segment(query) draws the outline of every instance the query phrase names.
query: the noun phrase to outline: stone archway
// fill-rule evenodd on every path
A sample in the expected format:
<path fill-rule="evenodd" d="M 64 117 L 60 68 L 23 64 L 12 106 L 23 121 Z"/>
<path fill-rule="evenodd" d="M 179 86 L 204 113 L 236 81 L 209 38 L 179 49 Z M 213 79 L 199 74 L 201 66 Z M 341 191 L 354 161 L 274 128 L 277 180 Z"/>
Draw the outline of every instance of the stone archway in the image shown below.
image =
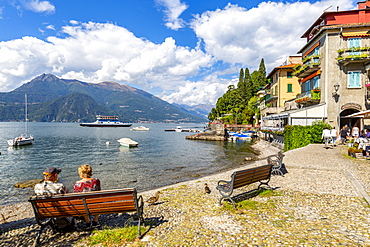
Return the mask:
<path fill-rule="evenodd" d="M 349 108 L 351 109 L 346 109 L 342 111 L 341 110 L 340 117 L 340 128 L 347 124 L 352 130 L 353 125 L 354 126 L 356 126 L 362 129 L 362 123 L 361 118 L 356 117 L 352 118 L 347 118 L 345 117 L 355 113 L 360 112 L 358 109 L 353 109 Z"/>

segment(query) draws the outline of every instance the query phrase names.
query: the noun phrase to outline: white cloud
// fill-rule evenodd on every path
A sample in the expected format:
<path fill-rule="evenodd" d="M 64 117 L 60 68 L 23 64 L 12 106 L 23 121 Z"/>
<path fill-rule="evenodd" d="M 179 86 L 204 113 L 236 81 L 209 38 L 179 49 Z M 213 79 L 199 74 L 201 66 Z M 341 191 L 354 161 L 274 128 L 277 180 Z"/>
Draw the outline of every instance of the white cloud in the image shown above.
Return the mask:
<path fill-rule="evenodd" d="M 43 73 L 52 73 L 60 77 L 90 82 L 114 81 L 131 85 L 157 95 L 165 100 L 182 104 L 216 103 L 217 99 L 227 90 L 227 86 L 236 83 L 240 68 L 249 67 L 251 73 L 258 68 L 261 58 L 264 58 L 268 71 L 279 65 L 290 55 L 294 55 L 306 42 L 300 37 L 322 13 L 328 6 L 341 6 L 341 10 L 352 8 L 351 2 L 344 0 L 333 1 L 284 3 L 268 2 L 260 3 L 257 8 L 248 9 L 229 4 L 225 8 L 206 12 L 196 17 L 192 23 L 192 27 L 199 39 L 204 52 L 200 49 L 178 46 L 175 39 L 170 37 L 158 44 L 136 37 L 133 33 L 122 27 L 109 23 L 84 23 L 74 20 L 62 28 L 63 36 L 50 36 L 44 41 L 32 37 L 0 42 L 0 91 L 9 91 Z M 169 22 L 175 24 L 181 14 L 187 7 L 178 1 L 173 1 L 168 13 L 174 13 Z M 160 0 L 162 4 L 170 5 L 171 1 Z M 52 29 L 52 25 L 48 23 L 47 29 Z M 229 63 L 229 68 L 224 65 Z"/>
<path fill-rule="evenodd" d="M 340 5 L 342 9 L 350 9 L 353 7 L 350 1 L 345 0 L 333 1 L 331 0 L 312 3 L 306 2 L 282 3 L 284 2 L 261 2 L 257 7 L 250 9 L 246 9 L 236 5 L 229 4 L 223 9 L 218 9 L 214 11 L 209 11 L 197 16 L 191 25 L 199 39 L 203 42 L 206 52 L 217 59 L 234 64 L 239 63 L 245 66 L 258 66 L 261 58 L 264 58 L 268 68 L 275 67 L 285 60 L 287 56 L 296 54 L 299 49 L 305 44 L 305 40 L 300 38 L 307 28 L 309 28 L 328 6 L 332 5 L 335 6 Z"/>
<path fill-rule="evenodd" d="M 211 57 L 200 50 L 177 46 L 173 38 L 167 38 L 162 44 L 156 44 L 136 37 L 126 29 L 109 23 L 98 23 L 90 22 L 66 26 L 61 30 L 69 37 L 63 38 L 52 36 L 47 38 L 47 42 L 30 37 L 0 43 L 0 91 L 9 91 L 20 85 L 25 79 L 29 80 L 42 73 L 52 73 L 60 77 L 77 79 L 88 82 L 115 81 L 121 83 L 126 83 L 149 91 L 152 87 L 170 91 L 174 91 L 184 79 L 197 73 L 203 67 L 211 65 Z M 11 86 L 10 81 L 19 82 Z"/>
<path fill-rule="evenodd" d="M 164 24 L 169 28 L 173 30 L 177 30 L 184 27 L 185 23 L 183 19 L 179 18 L 179 16 L 189 7 L 185 4 L 180 2 L 180 0 L 156 0 L 157 3 L 164 7 L 165 19 L 166 23 Z"/>
<path fill-rule="evenodd" d="M 170 94 L 161 96 L 161 98 L 171 103 L 177 103 L 190 105 L 207 104 L 215 104 L 215 100 L 217 100 L 220 96 L 226 92 L 227 86 L 233 84 L 234 86 L 237 82 L 237 79 L 229 80 L 223 79 L 214 74 L 212 75 L 206 76 L 203 80 L 195 82 L 186 81 L 179 87 L 177 92 Z"/>
<path fill-rule="evenodd" d="M 27 1 L 23 0 L 22 3 L 25 8 L 26 9 L 34 12 L 41 13 L 45 12 L 43 13 L 51 14 L 55 12 L 55 6 L 48 1 L 44 1 L 34 0 Z"/>

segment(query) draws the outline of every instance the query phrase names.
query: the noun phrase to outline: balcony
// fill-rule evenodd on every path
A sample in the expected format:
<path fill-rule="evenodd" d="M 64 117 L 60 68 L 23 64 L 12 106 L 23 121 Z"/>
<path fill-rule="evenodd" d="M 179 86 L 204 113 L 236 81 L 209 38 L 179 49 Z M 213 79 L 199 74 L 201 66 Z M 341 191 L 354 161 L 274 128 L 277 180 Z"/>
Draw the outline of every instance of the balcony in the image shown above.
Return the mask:
<path fill-rule="evenodd" d="M 345 50 L 338 50 L 338 55 L 337 59 L 338 63 L 345 66 L 349 64 L 356 63 L 366 63 L 370 62 L 370 48 L 368 47 L 356 47 L 358 48 L 354 48 Z"/>
<path fill-rule="evenodd" d="M 319 55 L 313 55 L 311 56 L 305 57 L 303 60 L 303 64 L 301 65 L 297 65 L 293 68 L 295 69 L 294 75 L 300 78 L 303 78 L 315 72 L 320 69 L 320 60 Z"/>
<path fill-rule="evenodd" d="M 266 104 L 267 103 L 278 99 L 278 96 L 276 95 L 271 94 L 267 94 L 265 97 Z"/>
<path fill-rule="evenodd" d="M 311 105 L 319 104 L 321 96 L 321 92 L 320 89 L 314 89 L 309 91 L 308 91 L 298 95 L 297 96 L 295 100 L 296 103 L 302 105 L 306 106 Z"/>

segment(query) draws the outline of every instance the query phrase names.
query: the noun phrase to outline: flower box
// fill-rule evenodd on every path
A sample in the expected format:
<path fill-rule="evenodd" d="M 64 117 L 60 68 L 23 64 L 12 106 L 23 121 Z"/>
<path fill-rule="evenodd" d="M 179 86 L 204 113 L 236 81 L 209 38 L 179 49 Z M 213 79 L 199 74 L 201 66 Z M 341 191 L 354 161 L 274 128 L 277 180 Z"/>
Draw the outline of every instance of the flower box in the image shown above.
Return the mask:
<path fill-rule="evenodd" d="M 361 153 L 353 153 L 353 157 L 356 158 L 360 159 L 363 158 L 363 154 Z"/>

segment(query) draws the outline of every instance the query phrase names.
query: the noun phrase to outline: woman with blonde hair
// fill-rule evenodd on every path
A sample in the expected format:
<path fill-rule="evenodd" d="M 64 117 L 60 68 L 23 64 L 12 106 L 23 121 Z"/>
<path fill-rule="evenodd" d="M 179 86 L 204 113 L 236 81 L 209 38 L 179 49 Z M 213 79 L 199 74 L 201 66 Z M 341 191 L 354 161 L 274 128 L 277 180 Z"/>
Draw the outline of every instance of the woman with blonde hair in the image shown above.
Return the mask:
<path fill-rule="evenodd" d="M 95 178 L 92 178 L 92 168 L 89 164 L 86 164 L 79 166 L 78 171 L 79 177 L 80 175 L 81 180 L 75 182 L 74 187 L 74 193 L 82 192 L 97 191 L 101 190 L 100 184 L 100 180 Z M 86 225 L 90 225 L 92 227 L 96 227 L 98 224 L 98 219 L 99 215 L 95 215 L 93 221 L 91 222 L 89 217 L 85 216 Z"/>

